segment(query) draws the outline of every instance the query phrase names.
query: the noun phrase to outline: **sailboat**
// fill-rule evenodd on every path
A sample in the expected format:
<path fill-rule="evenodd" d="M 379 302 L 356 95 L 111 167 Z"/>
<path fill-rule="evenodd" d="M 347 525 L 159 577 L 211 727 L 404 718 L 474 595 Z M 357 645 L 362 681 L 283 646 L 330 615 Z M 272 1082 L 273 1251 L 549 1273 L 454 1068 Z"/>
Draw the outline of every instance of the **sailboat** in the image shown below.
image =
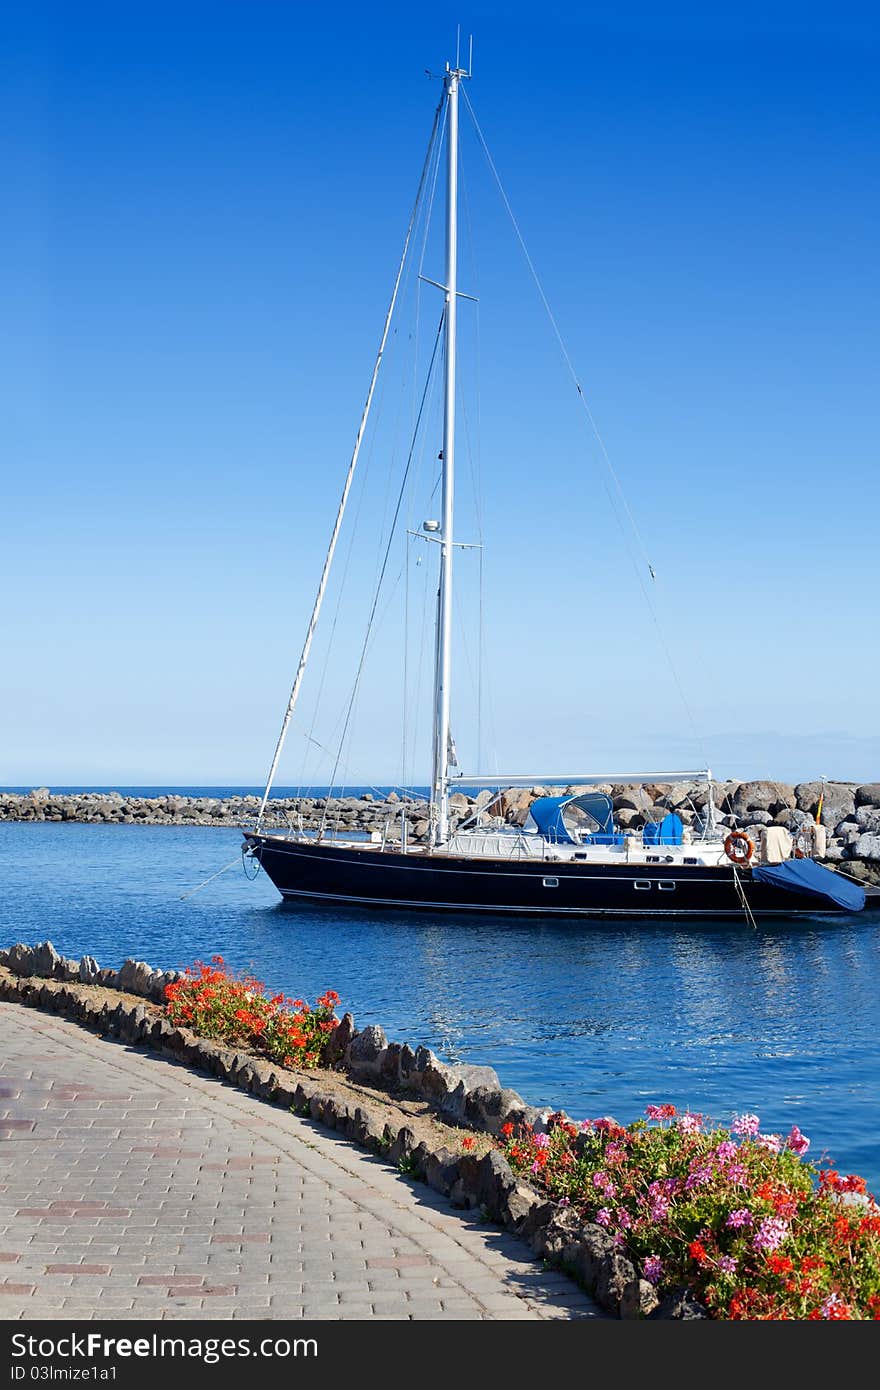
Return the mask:
<path fill-rule="evenodd" d="M 645 773 L 458 773 L 451 734 L 453 583 L 455 548 L 456 365 L 458 286 L 459 97 L 472 72 L 457 61 L 443 72 L 443 94 L 435 115 L 432 143 L 442 119 L 446 137 L 445 271 L 441 330 L 443 346 L 442 502 L 440 519 L 423 523 L 425 538 L 435 543 L 439 558 L 436 622 L 429 837 L 423 844 L 408 836 L 405 813 L 401 815 L 399 835 L 374 835 L 367 839 L 344 834 L 266 831 L 262 825 L 286 735 L 298 700 L 367 423 L 431 154 L 429 147 L 368 392 L 305 639 L 254 829 L 245 831 L 243 853 L 261 866 L 285 900 L 437 912 L 508 914 L 560 918 L 733 918 L 857 912 L 865 905 L 865 893 L 859 885 L 797 850 L 798 858 L 759 853 L 749 834 L 718 825 L 709 768 Z M 615 823 L 609 784 L 692 783 L 705 785 L 701 817 L 695 834 L 674 811 L 637 833 L 622 831 Z M 450 814 L 450 794 L 465 788 L 530 788 L 534 786 L 568 788 L 564 794 L 537 796 L 523 825 L 506 825 L 480 812 L 460 826 Z"/>

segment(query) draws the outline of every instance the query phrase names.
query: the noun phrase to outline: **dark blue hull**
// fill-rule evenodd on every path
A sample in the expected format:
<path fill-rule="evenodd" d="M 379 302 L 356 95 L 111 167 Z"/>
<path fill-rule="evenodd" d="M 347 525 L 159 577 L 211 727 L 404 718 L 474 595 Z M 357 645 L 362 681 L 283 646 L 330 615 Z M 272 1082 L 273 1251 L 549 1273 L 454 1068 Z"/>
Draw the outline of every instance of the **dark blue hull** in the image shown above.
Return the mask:
<path fill-rule="evenodd" d="M 381 851 L 376 847 L 286 840 L 276 836 L 246 833 L 246 841 L 283 898 L 420 910 L 546 916 L 743 918 L 744 908 L 731 865 L 591 864 L 584 862 L 553 862 Z M 813 893 L 796 893 L 753 880 L 749 869 L 738 869 L 740 886 L 755 917 L 843 912 L 839 906 Z"/>

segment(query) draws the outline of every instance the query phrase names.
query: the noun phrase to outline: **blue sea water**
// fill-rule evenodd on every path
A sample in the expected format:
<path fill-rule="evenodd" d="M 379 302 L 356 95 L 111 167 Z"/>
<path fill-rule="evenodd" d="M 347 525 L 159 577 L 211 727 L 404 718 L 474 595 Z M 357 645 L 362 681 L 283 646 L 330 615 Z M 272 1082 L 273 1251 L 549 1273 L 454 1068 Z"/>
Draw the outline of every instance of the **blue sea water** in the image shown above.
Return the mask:
<path fill-rule="evenodd" d="M 672 924 L 515 921 L 284 906 L 263 873 L 250 883 L 238 863 L 190 898 L 183 896 L 238 855 L 239 833 L 221 828 L 0 823 L 3 886 L 0 901 L 0 942 L 50 940 L 66 955 L 94 954 L 103 965 L 118 966 L 129 954 L 167 968 L 220 952 L 235 966 L 251 965 L 271 989 L 312 998 L 331 987 L 360 1024 L 382 1023 L 391 1038 L 429 1045 L 445 1059 L 489 1063 L 533 1104 L 561 1106 L 576 1118 L 609 1114 L 624 1122 L 638 1117 L 649 1102 L 666 1101 L 728 1121 L 734 1111 L 755 1111 L 765 1132 L 787 1132 L 794 1122 L 812 1139 L 811 1158 L 827 1153 L 843 1171 L 860 1173 L 880 1193 L 880 1065 L 880 913 L 761 924 Z"/>

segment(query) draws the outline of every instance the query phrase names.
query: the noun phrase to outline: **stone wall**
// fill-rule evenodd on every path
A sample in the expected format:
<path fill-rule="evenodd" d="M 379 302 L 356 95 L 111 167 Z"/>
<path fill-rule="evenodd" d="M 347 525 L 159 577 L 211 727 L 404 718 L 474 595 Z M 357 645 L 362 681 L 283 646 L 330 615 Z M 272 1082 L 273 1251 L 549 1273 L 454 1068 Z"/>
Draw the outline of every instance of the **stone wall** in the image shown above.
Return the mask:
<path fill-rule="evenodd" d="M 808 782 L 795 785 L 765 781 L 716 783 L 715 796 L 720 826 L 745 829 L 755 836 L 767 824 L 780 824 L 793 832 L 814 819 L 822 795 L 821 819 L 828 832 L 827 862 L 851 864 L 850 873 L 880 884 L 880 783 Z M 24 794 L 0 792 L 0 820 L 17 821 L 246 827 L 254 825 L 261 800 L 257 797 L 193 798 L 172 795 L 149 798 L 123 796 L 119 793 L 55 793 L 43 787 Z M 298 827 L 316 831 L 325 819 L 328 829 L 361 834 L 379 833 L 399 838 L 403 801 L 394 793 L 384 800 L 369 795 L 334 799 L 328 808 L 324 798 L 271 799 L 264 824 L 267 829 Z M 705 783 L 656 784 L 641 786 L 610 784 L 599 789 L 611 795 L 617 824 L 626 832 L 639 833 L 645 824 L 673 811 L 698 832 L 707 799 Z M 535 796 L 579 790 L 574 787 L 537 787 L 468 796 L 458 791 L 449 798 L 453 830 L 481 812 L 483 825 L 524 824 Z M 428 836 L 428 802 L 407 799 L 405 806 L 409 837 L 421 842 Z"/>
<path fill-rule="evenodd" d="M 372 1025 L 358 1031 L 350 1014 L 345 1014 L 332 1039 L 331 1071 L 297 1073 L 242 1050 L 224 1047 L 171 1023 L 162 1007 L 165 985 L 180 976 L 174 971 L 158 971 L 144 963 L 128 959 L 118 971 L 102 969 L 90 955 L 77 962 L 59 955 L 49 941 L 30 947 L 20 943 L 0 951 L 0 1000 L 46 1009 L 106 1035 L 156 1050 L 259 1097 L 330 1127 L 427 1184 L 462 1209 L 475 1208 L 524 1239 L 537 1254 L 571 1273 L 612 1315 L 620 1318 L 683 1319 L 707 1317 L 706 1311 L 683 1287 L 660 1301 L 652 1285 L 638 1277 L 635 1266 L 601 1226 L 582 1220 L 575 1211 L 546 1200 L 513 1172 L 503 1155 L 489 1143 L 482 1153 L 456 1151 L 456 1131 L 461 1128 L 494 1137 L 506 1121 L 546 1128 L 549 1112 L 530 1108 L 516 1092 L 503 1088 L 491 1067 L 445 1065 L 428 1049 L 388 1041 L 382 1028 Z M 413 1096 L 425 1102 L 440 1122 L 419 1139 L 417 1123 L 394 1105 Z"/>

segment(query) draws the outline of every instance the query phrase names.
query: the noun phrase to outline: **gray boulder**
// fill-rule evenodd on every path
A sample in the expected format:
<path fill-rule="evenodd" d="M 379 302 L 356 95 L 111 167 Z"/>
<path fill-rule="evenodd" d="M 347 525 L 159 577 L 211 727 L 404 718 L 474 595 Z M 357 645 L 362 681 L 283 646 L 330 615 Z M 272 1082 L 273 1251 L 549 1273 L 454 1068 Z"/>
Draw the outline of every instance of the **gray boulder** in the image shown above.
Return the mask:
<path fill-rule="evenodd" d="M 500 1082 L 497 1072 L 490 1066 L 485 1065 L 460 1063 L 450 1067 L 456 1082 L 463 1082 L 467 1091 L 478 1087 L 499 1088 Z"/>
<path fill-rule="evenodd" d="M 880 806 L 880 783 L 876 782 L 859 786 L 856 791 L 855 799 L 858 806 L 869 805 Z"/>
<path fill-rule="evenodd" d="M 518 1093 L 509 1089 L 500 1089 L 496 1087 L 479 1086 L 467 1093 L 464 1102 L 464 1118 L 479 1129 L 497 1136 L 501 1131 L 502 1126 L 507 1122 L 518 1123 L 525 1109 L 525 1103 Z"/>
<path fill-rule="evenodd" d="M 449 1150 L 442 1146 L 438 1151 L 428 1153 L 425 1162 L 425 1179 L 430 1187 L 445 1196 L 449 1195 L 459 1176 L 459 1159 Z"/>
<path fill-rule="evenodd" d="M 328 1065 L 332 1067 L 338 1065 L 345 1055 L 356 1033 L 354 1020 L 351 1013 L 346 1012 L 333 1032 L 330 1037 L 325 1054 L 325 1059 Z"/>
<path fill-rule="evenodd" d="M 857 838 L 862 833 L 863 829 L 856 820 L 846 819 L 836 825 L 834 829 L 834 837 L 842 840 L 845 842 L 849 842 Z"/>
<path fill-rule="evenodd" d="M 33 952 L 32 948 L 23 943 L 17 943 L 0 952 L 0 963 L 16 975 L 22 977 L 30 976 L 33 972 Z"/>
<path fill-rule="evenodd" d="M 708 1317 L 707 1311 L 686 1286 L 679 1286 L 666 1295 L 656 1308 L 648 1316 L 650 1320 L 689 1320 L 704 1319 Z"/>
<path fill-rule="evenodd" d="M 792 833 L 794 833 L 805 826 L 813 823 L 813 816 L 806 811 L 796 809 L 780 811 L 774 818 L 773 824 L 781 825 Z"/>
<path fill-rule="evenodd" d="M 120 990 L 148 998 L 152 997 L 154 981 L 157 972 L 145 962 L 129 958 L 125 960 L 117 975 L 117 986 Z"/>
<path fill-rule="evenodd" d="M 570 1266 L 577 1277 L 586 1288 L 591 1291 L 595 1289 L 605 1262 L 611 1255 L 615 1248 L 613 1239 L 598 1224 L 585 1223 L 580 1230 L 576 1246 L 571 1253 Z"/>
<path fill-rule="evenodd" d="M 627 1289 L 636 1280 L 636 1270 L 631 1262 L 616 1247 L 604 1260 L 600 1269 L 595 1291 L 597 1299 L 602 1306 L 613 1312 L 619 1312 Z"/>
<path fill-rule="evenodd" d="M 79 979 L 81 983 L 89 984 L 93 984 L 97 983 L 101 968 L 95 958 L 89 955 L 85 955 L 80 959 L 78 970 Z"/>
<path fill-rule="evenodd" d="M 862 805 L 855 811 L 854 818 L 860 830 L 872 833 L 880 833 L 880 808 L 876 808 L 866 805 Z"/>
<path fill-rule="evenodd" d="M 380 1025 L 369 1025 L 354 1035 L 348 1048 L 347 1057 L 348 1068 L 355 1077 L 362 1078 L 378 1077 L 381 1071 L 382 1060 L 387 1044 L 387 1037 Z"/>
<path fill-rule="evenodd" d="M 620 1318 L 626 1320 L 647 1318 L 659 1304 L 659 1298 L 655 1287 L 647 1280 L 636 1278 L 625 1287 L 620 1302 Z"/>
<path fill-rule="evenodd" d="M 644 787 L 626 787 L 620 786 L 614 788 L 613 805 L 615 811 L 622 810 L 630 810 L 644 813 L 653 808 L 653 802 Z"/>
<path fill-rule="evenodd" d="M 484 1156 L 479 1165 L 479 1184 L 477 1194 L 480 1206 L 492 1220 L 503 1220 L 510 1195 L 514 1193 L 517 1187 L 517 1181 L 506 1159 L 498 1151 L 492 1150 Z"/>
<path fill-rule="evenodd" d="M 672 785 L 658 797 L 656 803 L 666 809 L 672 809 L 680 812 L 683 807 L 690 807 L 694 803 L 694 787 L 689 783 L 677 783 Z"/>
<path fill-rule="evenodd" d="M 752 781 L 740 784 L 732 798 L 732 807 L 734 814 L 743 819 L 749 811 L 775 812 L 785 808 L 793 808 L 796 804 L 795 789 L 789 785 L 765 781 Z"/>
<path fill-rule="evenodd" d="M 61 958 L 50 941 L 37 944 L 33 949 L 33 957 L 32 973 L 45 978 L 53 978 L 61 965 Z"/>
<path fill-rule="evenodd" d="M 430 1058 L 422 1068 L 421 1081 L 421 1092 L 429 1100 L 442 1103 L 450 1091 L 454 1091 L 459 1084 L 454 1076 L 453 1070 L 440 1061 L 434 1054 L 430 1052 Z"/>
<path fill-rule="evenodd" d="M 821 796 L 823 804 L 821 819 L 823 824 L 830 827 L 855 811 L 855 788 L 849 784 L 829 782 L 809 782 L 800 784 L 795 789 L 798 809 L 808 812 L 814 816 Z"/>
<path fill-rule="evenodd" d="M 829 784 L 824 795 L 820 819 L 822 824 L 827 827 L 832 827 L 843 818 L 853 814 L 855 810 L 855 802 L 853 789 L 845 786 L 834 786 Z"/>
<path fill-rule="evenodd" d="M 873 834 L 867 833 L 860 836 L 852 848 L 852 857 L 873 862 L 880 861 L 880 834 Z"/>

